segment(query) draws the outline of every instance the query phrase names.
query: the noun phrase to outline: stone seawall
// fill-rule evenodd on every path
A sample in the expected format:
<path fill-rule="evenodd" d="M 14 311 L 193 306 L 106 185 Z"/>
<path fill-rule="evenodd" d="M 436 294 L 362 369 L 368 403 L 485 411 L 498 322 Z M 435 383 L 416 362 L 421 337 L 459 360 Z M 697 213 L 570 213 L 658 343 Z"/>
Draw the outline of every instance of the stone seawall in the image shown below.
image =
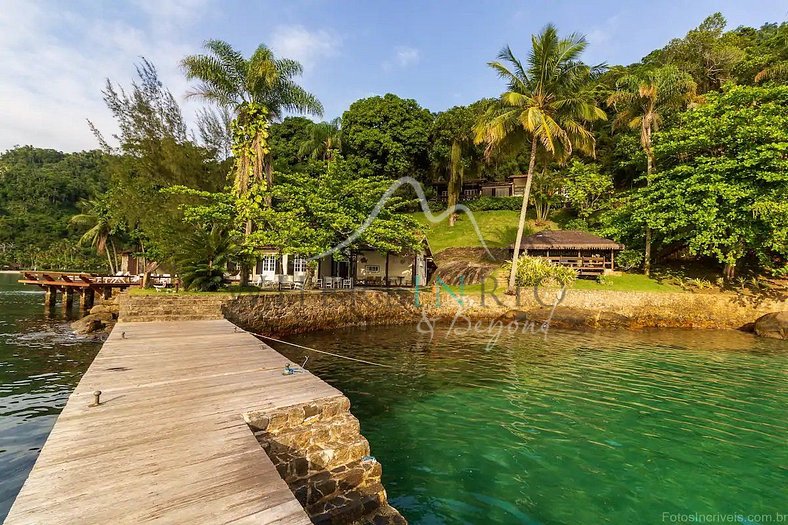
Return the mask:
<path fill-rule="evenodd" d="M 536 300 L 532 290 L 522 291 L 519 298 L 499 294 L 471 295 L 462 298 L 462 305 L 445 291 L 438 293 L 433 292 L 356 290 L 350 291 L 246 295 L 229 300 L 222 307 L 226 318 L 247 330 L 272 335 L 282 335 L 348 326 L 416 323 L 425 315 L 431 319 L 449 320 L 460 313 L 470 320 L 494 319 L 543 322 L 551 315 L 550 301 L 555 301 L 555 291 L 542 291 L 542 304 Z M 652 293 L 569 290 L 552 314 L 551 326 L 567 328 L 636 328 L 659 327 L 741 329 L 765 313 L 788 310 L 785 300 L 754 300 L 735 295 L 675 293 Z"/>
<path fill-rule="evenodd" d="M 474 294 L 462 297 L 462 307 L 446 290 L 436 294 L 434 290 L 379 290 L 357 289 L 321 292 L 315 291 L 233 295 L 227 294 L 195 295 L 124 295 L 120 302 L 120 320 L 132 321 L 214 319 L 224 318 L 249 331 L 271 335 L 282 335 L 350 326 L 403 324 L 419 322 L 424 314 L 431 319 L 451 320 L 459 312 L 470 320 L 494 319 L 542 322 L 551 314 L 550 302 L 555 299 L 555 291 L 545 290 L 541 291 L 542 304 L 535 299 L 533 290 L 523 290 L 518 298 L 499 293 Z M 551 320 L 551 326 L 569 328 L 638 328 L 657 327 L 741 329 L 768 312 L 788 311 L 788 303 L 783 299 L 759 299 L 731 294 L 656 293 L 605 291 L 583 291 L 570 289 L 554 311 Z"/>
<path fill-rule="evenodd" d="M 247 423 L 287 484 L 315 525 L 351 524 L 402 525 L 407 523 L 400 513 L 388 504 L 386 492 L 381 481 L 382 467 L 370 454 L 369 442 L 361 435 L 359 422 L 350 412 L 350 401 L 342 395 L 309 403 L 271 410 L 258 411 L 245 414 Z"/>

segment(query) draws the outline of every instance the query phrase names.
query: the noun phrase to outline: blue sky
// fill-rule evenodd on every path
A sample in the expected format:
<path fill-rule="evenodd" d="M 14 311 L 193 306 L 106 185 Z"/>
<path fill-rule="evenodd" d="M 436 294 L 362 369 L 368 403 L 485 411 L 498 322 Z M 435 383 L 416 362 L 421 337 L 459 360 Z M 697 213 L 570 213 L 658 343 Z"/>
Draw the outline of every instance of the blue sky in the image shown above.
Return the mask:
<path fill-rule="evenodd" d="M 69 1 L 0 0 L 0 152 L 19 143 L 73 151 L 97 146 L 84 120 L 89 118 L 108 134 L 115 128 L 99 94 L 106 77 L 128 85 L 139 56 L 145 56 L 156 64 L 163 80 L 184 105 L 184 112 L 190 119 L 198 105 L 182 99 L 189 87 L 178 68 L 179 58 L 198 51 L 205 38 L 223 38 L 248 55 L 262 41 L 279 54 L 300 60 L 306 68 L 301 83 L 321 99 L 328 119 L 339 115 L 357 98 L 390 92 L 414 99 L 434 112 L 500 93 L 503 85 L 486 65 L 506 43 L 522 56 L 527 53 L 530 35 L 552 21 L 562 34 L 577 32 L 586 34 L 590 44 L 584 59 L 589 63 L 629 64 L 675 37 L 680 37 L 714 11 L 722 11 L 730 27 L 785 21 L 788 16 L 788 0 L 734 1 L 530 1 L 492 0 L 471 2 L 449 1 L 350 1 L 298 0 L 250 2 L 210 0 L 81 0 Z"/>

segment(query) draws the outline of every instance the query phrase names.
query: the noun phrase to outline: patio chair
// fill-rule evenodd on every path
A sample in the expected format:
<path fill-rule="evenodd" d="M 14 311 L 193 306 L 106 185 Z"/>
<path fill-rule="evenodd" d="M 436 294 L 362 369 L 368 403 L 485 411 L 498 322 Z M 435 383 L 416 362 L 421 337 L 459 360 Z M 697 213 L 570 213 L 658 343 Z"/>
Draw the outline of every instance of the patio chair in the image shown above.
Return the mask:
<path fill-rule="evenodd" d="M 342 282 L 342 288 L 352 288 L 353 286 L 353 280 L 349 278 L 347 279 L 343 279 Z"/>
<path fill-rule="evenodd" d="M 319 289 L 323 288 L 323 280 L 322 278 L 318 278 L 316 281 L 316 287 Z"/>
<path fill-rule="evenodd" d="M 326 277 L 325 280 L 325 288 L 327 289 L 332 288 L 333 290 L 334 286 L 334 281 L 333 277 Z"/>
<path fill-rule="evenodd" d="M 262 287 L 263 283 L 264 280 L 262 275 L 261 274 L 257 274 L 253 282 L 253 285 L 258 287 Z"/>
<path fill-rule="evenodd" d="M 300 280 L 296 280 L 294 281 L 293 282 L 293 289 L 296 290 L 304 290 L 304 281 Z"/>

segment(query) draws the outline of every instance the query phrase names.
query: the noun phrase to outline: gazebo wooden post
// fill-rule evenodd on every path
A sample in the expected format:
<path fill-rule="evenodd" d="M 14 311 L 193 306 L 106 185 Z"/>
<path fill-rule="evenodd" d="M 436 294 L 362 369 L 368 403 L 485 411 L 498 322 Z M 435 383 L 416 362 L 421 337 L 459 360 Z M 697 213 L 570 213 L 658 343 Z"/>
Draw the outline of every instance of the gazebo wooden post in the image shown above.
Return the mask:
<path fill-rule="evenodd" d="M 390 286 L 389 281 L 389 253 L 387 250 L 386 254 L 385 269 L 385 286 L 388 287 Z"/>
<path fill-rule="evenodd" d="M 614 269 L 614 251 L 615 250 L 611 249 L 611 259 L 610 266 L 612 272 Z"/>

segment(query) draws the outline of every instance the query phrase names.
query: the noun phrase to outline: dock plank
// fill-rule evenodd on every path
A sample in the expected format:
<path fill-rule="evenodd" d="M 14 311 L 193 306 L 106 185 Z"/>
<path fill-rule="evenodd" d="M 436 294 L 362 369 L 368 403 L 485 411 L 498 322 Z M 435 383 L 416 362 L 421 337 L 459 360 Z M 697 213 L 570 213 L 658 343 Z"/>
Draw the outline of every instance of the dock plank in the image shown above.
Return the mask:
<path fill-rule="evenodd" d="M 68 401 L 9 514 L 5 524 L 208 523 L 307 524 L 311 522 L 243 420 L 243 413 L 341 396 L 340 392 L 307 372 L 284 377 L 280 372 L 288 360 L 247 333 L 234 331 L 234 325 L 224 320 L 142 323 L 118 323 Z M 101 390 L 102 406 L 91 407 L 93 390 Z"/>

